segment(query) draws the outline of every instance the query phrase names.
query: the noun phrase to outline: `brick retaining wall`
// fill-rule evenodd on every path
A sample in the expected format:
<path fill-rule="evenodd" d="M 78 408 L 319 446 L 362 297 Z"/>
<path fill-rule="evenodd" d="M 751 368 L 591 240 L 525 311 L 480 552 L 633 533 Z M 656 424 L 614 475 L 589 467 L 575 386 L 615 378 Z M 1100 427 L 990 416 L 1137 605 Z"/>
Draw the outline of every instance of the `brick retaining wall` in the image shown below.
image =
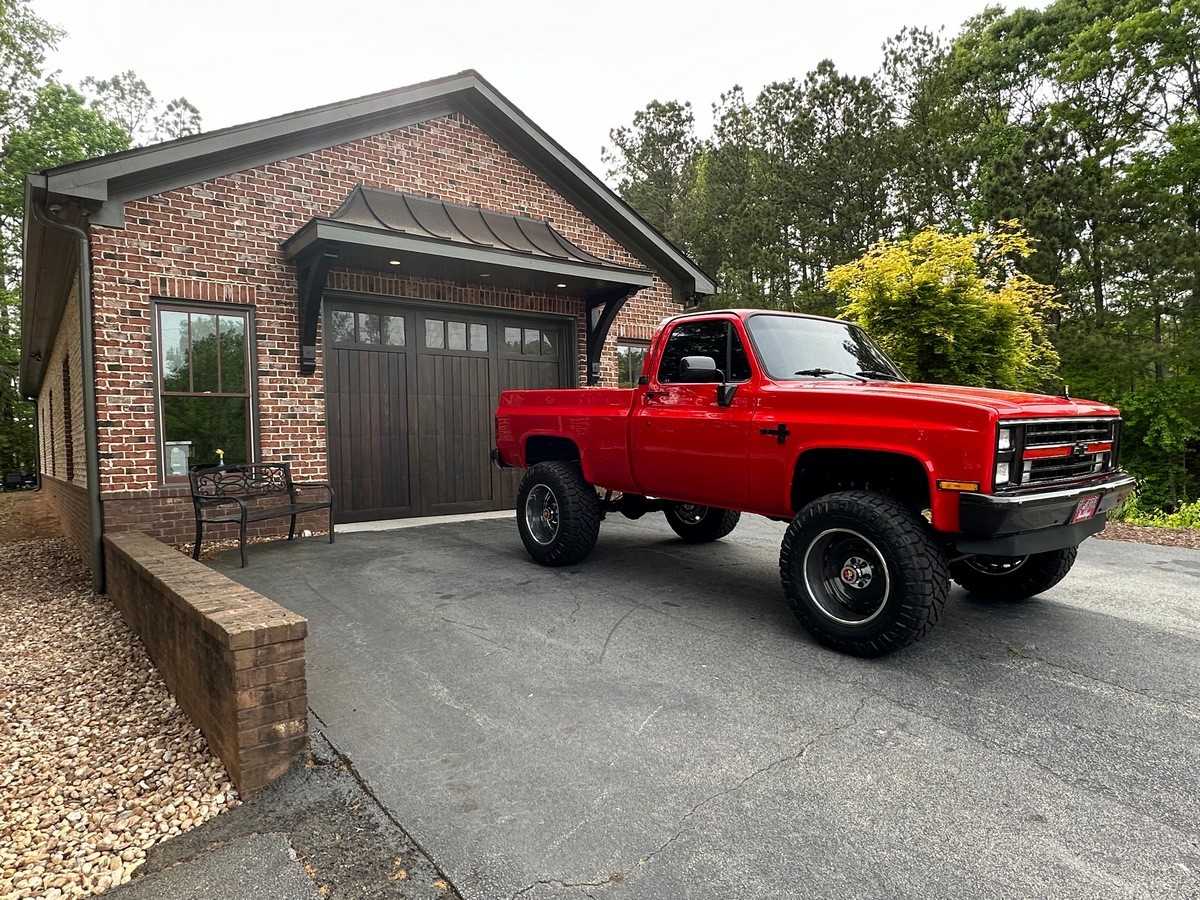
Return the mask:
<path fill-rule="evenodd" d="M 127 532 L 105 535 L 107 593 L 145 645 L 150 657 L 182 708 L 223 761 L 243 798 L 251 795 L 283 774 L 307 743 L 307 699 L 304 650 L 307 620 L 143 533 Z"/>

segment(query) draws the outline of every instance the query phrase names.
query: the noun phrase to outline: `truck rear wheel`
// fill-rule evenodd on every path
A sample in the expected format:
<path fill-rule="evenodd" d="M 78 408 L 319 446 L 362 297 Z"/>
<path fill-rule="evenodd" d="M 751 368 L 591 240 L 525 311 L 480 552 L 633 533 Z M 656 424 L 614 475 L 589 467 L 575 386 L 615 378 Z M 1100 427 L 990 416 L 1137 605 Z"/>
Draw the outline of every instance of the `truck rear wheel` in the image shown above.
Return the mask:
<path fill-rule="evenodd" d="M 927 524 L 917 513 L 888 495 L 862 491 L 844 491 L 818 498 L 799 512 L 787 530 L 781 547 L 780 568 L 785 596 L 798 619 L 817 640 L 833 649 L 859 656 L 881 656 L 921 640 L 938 620 L 949 591 L 949 573 L 945 554 L 929 533 Z"/>
<path fill-rule="evenodd" d="M 691 543 L 704 543 L 714 541 L 724 537 L 733 531 L 740 519 L 740 512 L 685 503 L 667 502 L 664 511 L 667 522 L 674 532 L 685 541 Z"/>
<path fill-rule="evenodd" d="M 554 461 L 539 463 L 530 468 L 521 481 L 517 496 L 517 519 L 520 536 L 530 556 L 538 563 L 548 566 L 567 566 L 583 560 L 592 552 L 598 537 L 601 515 L 599 498 L 594 488 L 585 481 L 578 463 Z"/>
<path fill-rule="evenodd" d="M 950 572 L 953 580 L 973 595 L 990 600 L 1023 600 L 1041 593 L 1058 584 L 1069 572 L 1077 556 L 1077 546 L 1064 549 L 1020 557 L 1009 557 L 976 555 L 951 563 Z"/>

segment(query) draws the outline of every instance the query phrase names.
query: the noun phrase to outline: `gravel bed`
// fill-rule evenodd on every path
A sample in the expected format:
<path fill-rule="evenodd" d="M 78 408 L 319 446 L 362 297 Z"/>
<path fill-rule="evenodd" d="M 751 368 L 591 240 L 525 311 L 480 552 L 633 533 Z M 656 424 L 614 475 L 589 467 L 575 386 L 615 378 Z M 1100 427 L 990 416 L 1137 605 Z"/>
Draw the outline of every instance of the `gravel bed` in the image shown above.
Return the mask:
<path fill-rule="evenodd" d="M 211 754 L 204 738 L 177 705 L 144 650 L 107 597 L 91 595 L 90 576 L 64 538 L 3 544 L 4 564 L 0 568 L 0 897 L 53 899 L 94 894 L 127 881 L 150 847 L 204 822 L 240 802 L 222 763 Z"/>

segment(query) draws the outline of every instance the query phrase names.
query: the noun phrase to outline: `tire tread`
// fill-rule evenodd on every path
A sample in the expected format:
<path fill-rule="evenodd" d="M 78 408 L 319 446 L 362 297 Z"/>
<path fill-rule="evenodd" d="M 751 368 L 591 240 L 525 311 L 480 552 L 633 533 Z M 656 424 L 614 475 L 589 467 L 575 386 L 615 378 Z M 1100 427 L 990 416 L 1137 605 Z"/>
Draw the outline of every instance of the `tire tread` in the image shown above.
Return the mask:
<path fill-rule="evenodd" d="M 523 477 L 517 492 L 517 516 L 519 533 L 530 556 L 540 564 L 552 567 L 571 565 L 585 559 L 593 550 L 598 538 L 602 512 L 599 498 L 594 487 L 585 481 L 579 463 L 554 461 L 539 463 L 530 468 Z M 554 493 L 559 505 L 559 533 L 555 541 L 548 545 L 540 545 L 528 534 L 524 521 L 524 507 L 529 492 L 539 483 L 546 483 Z"/>

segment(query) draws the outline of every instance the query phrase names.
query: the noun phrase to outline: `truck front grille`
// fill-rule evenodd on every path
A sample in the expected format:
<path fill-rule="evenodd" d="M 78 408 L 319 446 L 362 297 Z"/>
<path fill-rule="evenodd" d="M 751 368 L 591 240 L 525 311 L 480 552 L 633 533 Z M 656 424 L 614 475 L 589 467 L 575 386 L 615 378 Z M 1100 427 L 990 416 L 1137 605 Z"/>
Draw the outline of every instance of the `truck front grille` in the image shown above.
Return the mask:
<path fill-rule="evenodd" d="M 1000 423 L 1002 427 L 1013 428 L 1016 446 L 1010 487 L 1015 488 L 1079 481 L 1117 471 L 1120 422 L 1117 418 L 1080 418 L 1025 421 L 1021 423 Z"/>

